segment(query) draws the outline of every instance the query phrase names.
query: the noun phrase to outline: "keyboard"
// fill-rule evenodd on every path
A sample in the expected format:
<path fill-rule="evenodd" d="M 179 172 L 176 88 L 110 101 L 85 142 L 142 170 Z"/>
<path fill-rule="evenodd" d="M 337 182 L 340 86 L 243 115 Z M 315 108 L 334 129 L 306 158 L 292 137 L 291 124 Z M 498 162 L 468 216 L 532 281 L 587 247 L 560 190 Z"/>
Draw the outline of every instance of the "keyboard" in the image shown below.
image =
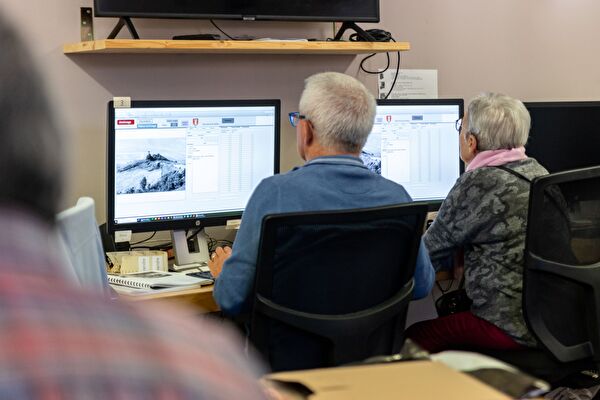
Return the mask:
<path fill-rule="evenodd" d="M 194 272 L 188 273 L 185 275 L 189 276 L 206 279 L 209 279 L 214 281 L 214 277 L 212 275 L 208 270 L 207 272 L 201 271 L 197 271 L 199 272 Z"/>

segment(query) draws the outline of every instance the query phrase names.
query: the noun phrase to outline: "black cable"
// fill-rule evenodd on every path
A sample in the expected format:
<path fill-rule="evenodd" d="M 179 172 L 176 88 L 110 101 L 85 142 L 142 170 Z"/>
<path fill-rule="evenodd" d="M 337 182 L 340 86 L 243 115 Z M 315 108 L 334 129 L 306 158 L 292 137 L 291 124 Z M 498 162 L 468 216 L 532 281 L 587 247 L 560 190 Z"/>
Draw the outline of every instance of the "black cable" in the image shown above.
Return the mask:
<path fill-rule="evenodd" d="M 138 249 L 158 250 L 163 250 L 165 251 L 171 248 L 172 248 L 172 246 L 171 242 L 166 242 L 164 243 L 152 246 L 144 246 L 130 247 L 131 250 Z"/>
<path fill-rule="evenodd" d="M 445 287 L 447 288 L 442 288 L 442 286 L 437 280 L 435 283 L 442 295 L 445 294 L 450 291 L 453 285 L 455 280 L 453 279 L 451 279 L 449 284 Z"/>
<path fill-rule="evenodd" d="M 386 52 L 387 63 L 385 68 L 381 71 L 373 71 L 367 70 L 364 66 L 364 62 L 376 55 L 379 53 L 373 53 L 368 56 L 364 57 L 361 61 L 359 66 L 362 71 L 369 74 L 374 74 L 376 75 L 384 72 L 388 70 L 389 69 L 390 61 L 389 52 Z"/>
<path fill-rule="evenodd" d="M 368 33 L 378 42 L 388 42 L 390 41 L 397 42 L 392 36 L 390 32 L 379 29 L 372 29 L 365 31 Z M 368 70 L 364 67 L 364 63 L 369 59 L 376 55 L 378 53 L 373 53 L 363 58 L 360 63 L 359 68 L 364 72 L 370 74 L 381 74 L 387 71 L 390 66 L 390 57 L 389 52 L 386 52 L 386 67 L 380 71 L 374 71 Z M 388 92 L 383 99 L 388 99 L 392 92 L 397 80 L 399 73 L 401 56 L 399 50 L 397 53 L 397 67 L 393 82 Z M 356 33 L 350 34 L 349 40 L 354 42 L 359 41 L 365 41 Z"/>
<path fill-rule="evenodd" d="M 224 239 L 217 239 L 214 244 L 215 248 L 218 247 L 223 247 L 225 246 L 232 247 L 233 243 L 232 241 Z"/>
<path fill-rule="evenodd" d="M 397 80 L 400 68 L 400 51 L 398 51 L 397 54 L 397 66 L 395 76 L 389 91 L 385 97 L 384 98 L 384 99 L 388 99 L 388 98 L 392 92 Z M 392 37 L 392 41 L 397 42 L 393 39 Z"/>
<path fill-rule="evenodd" d="M 210 253 L 214 252 L 214 250 L 218 241 L 207 234 L 207 236 L 208 240 L 207 245 L 209 252 Z"/>
<path fill-rule="evenodd" d="M 377 54 L 377 53 L 370 54 L 370 55 L 363 58 L 360 63 L 359 68 L 364 72 L 370 74 L 381 74 L 385 72 L 389 69 L 390 64 L 390 60 L 389 51 L 386 54 L 387 61 L 386 66 L 383 70 L 379 71 L 373 71 L 367 70 L 364 66 L 364 62 Z M 384 99 L 388 99 L 396 83 L 399 74 L 400 64 L 400 53 L 398 50 L 397 55 L 397 66 L 395 76 L 389 91 L 385 96 Z"/>
<path fill-rule="evenodd" d="M 149 237 L 145 239 L 134 243 L 130 243 L 130 247 L 135 245 L 143 243 L 148 241 L 154 237 L 156 235 L 157 231 L 154 231 Z"/>
<path fill-rule="evenodd" d="M 192 230 L 190 229 L 186 230 L 186 240 L 190 240 L 191 239 L 202 231 L 205 228 L 196 228 L 195 232 L 193 232 L 190 236 L 189 233 Z"/>
<path fill-rule="evenodd" d="M 216 239 L 207 234 L 208 241 L 207 243 L 209 251 L 209 253 L 211 253 L 215 251 L 216 247 L 221 246 L 221 247 L 226 246 L 232 247 L 233 243 L 232 241 L 224 239 Z"/>
<path fill-rule="evenodd" d="M 219 27 L 217 26 L 215 22 L 211 19 L 212 20 L 209 20 L 214 27 L 222 33 L 228 38 L 232 40 L 236 40 L 225 32 Z"/>
<path fill-rule="evenodd" d="M 388 42 L 393 40 L 391 33 L 387 31 L 379 29 L 370 29 L 366 31 L 370 36 L 374 38 L 376 42 Z M 355 42 L 356 41 L 366 41 L 361 37 L 360 37 L 358 33 L 354 33 L 349 36 L 349 41 Z"/>

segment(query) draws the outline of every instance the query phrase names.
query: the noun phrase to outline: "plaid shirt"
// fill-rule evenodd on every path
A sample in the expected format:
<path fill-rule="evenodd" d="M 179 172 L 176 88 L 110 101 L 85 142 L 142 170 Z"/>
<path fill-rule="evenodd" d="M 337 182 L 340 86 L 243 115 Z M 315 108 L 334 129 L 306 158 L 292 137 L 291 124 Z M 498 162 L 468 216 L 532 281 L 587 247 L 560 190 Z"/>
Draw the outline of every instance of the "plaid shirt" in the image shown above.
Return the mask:
<path fill-rule="evenodd" d="M 237 337 L 208 321 L 191 321 L 176 310 L 159 305 L 144 308 L 124 303 L 107 301 L 79 290 L 63 279 L 58 258 L 53 252 L 54 234 L 46 225 L 22 212 L 0 210 L 0 343 L 0 398 L 85 399 L 256 399 L 265 397 L 256 379 L 263 371 L 246 359 Z"/>

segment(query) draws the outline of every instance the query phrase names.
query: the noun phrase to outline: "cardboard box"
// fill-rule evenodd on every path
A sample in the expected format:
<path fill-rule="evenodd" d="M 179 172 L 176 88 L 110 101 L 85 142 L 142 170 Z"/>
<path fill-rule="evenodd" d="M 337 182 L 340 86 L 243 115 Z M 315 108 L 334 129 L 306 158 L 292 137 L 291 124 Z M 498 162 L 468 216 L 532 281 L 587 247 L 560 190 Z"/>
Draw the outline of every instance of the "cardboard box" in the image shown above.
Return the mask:
<path fill-rule="evenodd" d="M 121 274 L 136 273 L 154 271 L 168 271 L 168 262 L 167 253 L 163 251 L 126 251 L 122 252 L 106 252 L 108 265 L 107 269 L 109 273 L 116 274 Z"/>
<path fill-rule="evenodd" d="M 432 361 L 409 361 L 403 362 L 363 366 L 334 368 L 275 373 L 265 376 L 267 380 L 286 386 L 300 385 L 308 390 L 304 393 L 313 393 L 303 397 L 313 400 L 393 399 L 478 400 L 507 400 L 509 397 L 465 374 L 455 371 L 440 363 Z"/>

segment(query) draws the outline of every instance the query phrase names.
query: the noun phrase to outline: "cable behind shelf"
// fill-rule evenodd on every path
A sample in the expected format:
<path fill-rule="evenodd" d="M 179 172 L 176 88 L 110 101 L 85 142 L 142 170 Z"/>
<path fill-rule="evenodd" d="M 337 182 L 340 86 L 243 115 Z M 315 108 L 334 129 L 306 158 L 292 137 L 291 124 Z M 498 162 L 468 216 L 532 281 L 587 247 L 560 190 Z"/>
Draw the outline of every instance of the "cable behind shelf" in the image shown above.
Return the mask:
<path fill-rule="evenodd" d="M 366 31 L 368 33 L 378 42 L 387 42 L 391 41 L 396 42 L 391 33 L 387 31 L 379 29 L 371 29 Z M 386 52 L 386 67 L 380 71 L 372 71 L 365 68 L 364 63 L 368 60 L 376 55 L 378 53 L 373 53 L 367 56 L 362 59 L 359 66 L 362 71 L 368 74 L 381 74 L 388 70 L 390 66 L 390 56 L 389 52 Z M 400 51 L 397 51 L 397 67 L 393 82 L 388 92 L 384 97 L 384 99 L 388 99 L 392 92 L 397 80 L 400 68 L 400 64 L 401 58 Z M 350 35 L 349 40 L 354 42 L 359 41 L 365 41 L 357 34 L 355 33 Z"/>

